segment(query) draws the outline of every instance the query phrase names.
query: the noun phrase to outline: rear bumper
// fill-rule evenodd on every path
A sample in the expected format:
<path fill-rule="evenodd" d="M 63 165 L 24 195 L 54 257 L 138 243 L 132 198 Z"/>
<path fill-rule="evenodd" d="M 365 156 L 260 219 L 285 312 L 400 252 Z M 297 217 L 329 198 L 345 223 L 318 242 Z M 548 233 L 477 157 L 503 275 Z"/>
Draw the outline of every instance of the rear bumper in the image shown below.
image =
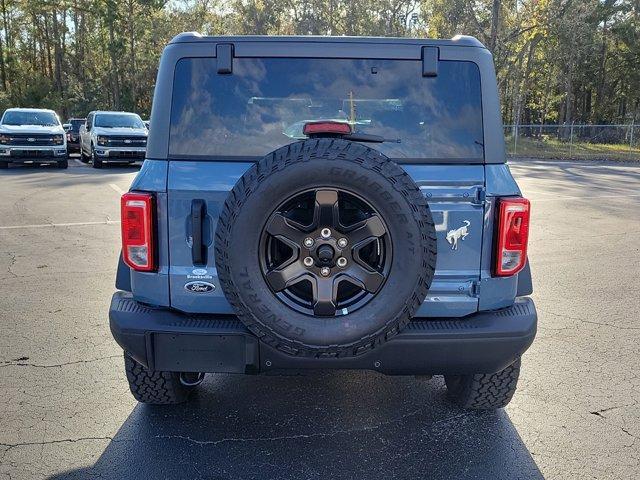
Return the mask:
<path fill-rule="evenodd" d="M 497 372 L 510 364 L 530 346 L 536 334 L 537 315 L 533 301 L 529 298 L 518 298 L 512 307 L 491 312 L 483 312 L 460 319 L 444 319 L 414 320 L 402 331 L 384 344 L 358 357 L 346 358 L 302 358 L 289 356 L 262 343 L 233 316 L 189 315 L 171 310 L 152 308 L 134 301 L 129 293 L 118 292 L 113 295 L 109 314 L 111 331 L 118 344 L 140 363 L 153 370 L 196 372 L 259 373 L 277 370 L 322 369 L 361 369 L 378 371 L 386 374 L 405 375 L 488 373 Z"/>

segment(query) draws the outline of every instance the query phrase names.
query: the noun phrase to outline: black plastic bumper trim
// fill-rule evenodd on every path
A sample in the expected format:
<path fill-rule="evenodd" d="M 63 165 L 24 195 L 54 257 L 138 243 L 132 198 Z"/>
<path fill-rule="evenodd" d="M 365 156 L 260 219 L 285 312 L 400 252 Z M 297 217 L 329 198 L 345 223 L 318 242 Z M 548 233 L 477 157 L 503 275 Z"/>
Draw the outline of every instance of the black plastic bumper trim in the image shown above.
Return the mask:
<path fill-rule="evenodd" d="M 104 158 L 129 160 L 132 159 L 145 159 L 145 152 L 131 151 L 120 151 L 110 150 L 108 155 L 104 156 Z"/>
<path fill-rule="evenodd" d="M 151 369 L 171 371 L 201 372 L 258 373 L 279 370 L 324 369 L 366 369 L 394 375 L 489 373 L 497 372 L 510 364 L 530 346 L 536 334 L 537 316 L 533 301 L 529 298 L 518 298 L 511 307 L 491 312 L 482 312 L 460 319 L 415 319 L 397 335 L 378 347 L 359 356 L 346 358 L 312 358 L 291 356 L 262 343 L 234 316 L 190 315 L 167 309 L 154 308 L 135 302 L 130 293 L 118 292 L 113 295 L 109 316 L 112 334 L 120 346 L 139 362 Z"/>
<path fill-rule="evenodd" d="M 55 162 L 64 160 L 68 160 L 68 155 L 63 155 L 56 156 L 36 157 L 20 157 L 0 156 L 0 161 L 4 161 L 8 163 L 14 164 L 29 163 L 38 163 Z"/>

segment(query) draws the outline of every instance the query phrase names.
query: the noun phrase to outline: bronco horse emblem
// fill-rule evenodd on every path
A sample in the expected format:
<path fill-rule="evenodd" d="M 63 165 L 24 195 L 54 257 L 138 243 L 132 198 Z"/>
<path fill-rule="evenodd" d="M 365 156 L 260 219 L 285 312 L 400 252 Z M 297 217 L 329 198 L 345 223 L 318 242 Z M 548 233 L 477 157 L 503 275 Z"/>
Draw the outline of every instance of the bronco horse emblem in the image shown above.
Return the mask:
<path fill-rule="evenodd" d="M 464 225 L 463 226 L 453 230 L 448 231 L 446 237 L 447 242 L 451 245 L 451 250 L 458 250 L 458 240 L 464 240 L 469 233 L 468 228 L 470 226 L 470 222 L 467 220 L 463 220 Z"/>

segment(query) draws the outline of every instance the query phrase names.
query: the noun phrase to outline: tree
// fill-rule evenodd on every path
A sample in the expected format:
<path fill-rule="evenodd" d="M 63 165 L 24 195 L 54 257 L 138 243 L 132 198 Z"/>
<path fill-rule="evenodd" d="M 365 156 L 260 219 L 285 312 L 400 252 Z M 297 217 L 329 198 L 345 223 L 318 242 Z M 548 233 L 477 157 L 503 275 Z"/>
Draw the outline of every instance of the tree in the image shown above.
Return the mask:
<path fill-rule="evenodd" d="M 439 37 L 449 38 L 458 33 L 477 36 L 494 54 L 505 123 L 567 122 L 638 123 L 640 115 L 640 1 L 634 0 L 378 0 L 138 0 L 0 0 L 0 105 L 5 106 L 46 106 L 56 109 L 63 115 L 83 115 L 95 108 L 134 110 L 145 116 L 150 112 L 157 67 L 162 50 L 172 37 L 183 31 L 199 31 L 204 34 L 353 35 Z"/>

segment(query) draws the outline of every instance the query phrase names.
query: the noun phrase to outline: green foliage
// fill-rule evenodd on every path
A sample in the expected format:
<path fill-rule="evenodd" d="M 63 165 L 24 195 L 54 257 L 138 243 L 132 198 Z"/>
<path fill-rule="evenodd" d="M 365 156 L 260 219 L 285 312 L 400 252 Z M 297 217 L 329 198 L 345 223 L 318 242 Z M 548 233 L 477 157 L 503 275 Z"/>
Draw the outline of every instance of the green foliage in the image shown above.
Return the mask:
<path fill-rule="evenodd" d="M 636 0 L 377 0 L 59 0 L 5 0 L 0 2 L 0 106 L 44 106 L 56 109 L 63 117 L 83 115 L 95 108 L 134 110 L 146 117 L 150 112 L 158 61 L 163 48 L 172 37 L 183 31 L 198 31 L 204 34 L 329 35 L 426 36 L 447 38 L 457 34 L 475 35 L 493 51 L 503 104 L 503 116 L 506 123 L 612 123 L 637 122 L 640 110 L 640 3 Z"/>
<path fill-rule="evenodd" d="M 427 16 L 428 33 L 433 36 L 448 36 L 454 33 L 472 34 L 492 48 L 495 59 L 503 105 L 504 123 L 638 123 L 640 114 L 640 3 L 636 0 L 517 0 L 513 1 L 489 0 L 474 2 L 463 0 L 423 0 L 422 13 Z M 495 39 L 491 37 L 493 25 L 497 26 Z"/>

